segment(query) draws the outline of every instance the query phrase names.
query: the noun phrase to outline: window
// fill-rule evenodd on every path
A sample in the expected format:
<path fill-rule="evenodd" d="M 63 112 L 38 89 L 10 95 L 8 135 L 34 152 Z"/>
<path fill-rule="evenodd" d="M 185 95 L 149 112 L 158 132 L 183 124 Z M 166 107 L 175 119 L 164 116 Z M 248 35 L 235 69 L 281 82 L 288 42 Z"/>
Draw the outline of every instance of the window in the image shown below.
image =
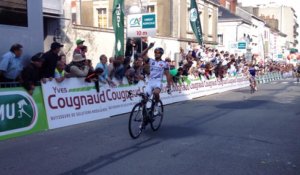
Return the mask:
<path fill-rule="evenodd" d="M 212 36 L 213 34 L 213 18 L 212 14 L 209 14 L 208 17 L 209 17 L 208 20 L 208 35 Z"/>
<path fill-rule="evenodd" d="M 148 5 L 147 8 L 147 12 L 150 13 L 155 13 L 155 6 L 153 5 Z"/>
<path fill-rule="evenodd" d="M 20 26 L 27 27 L 28 25 L 27 3 L 27 0 L 1 0 L 0 3 L 0 24 L 9 25 Z"/>
<path fill-rule="evenodd" d="M 230 10 L 230 2 L 226 1 L 225 8 L 229 10 Z"/>
<path fill-rule="evenodd" d="M 106 8 L 99 8 L 97 9 L 98 13 L 98 27 L 102 28 L 106 28 L 108 27 L 108 23 L 107 10 Z"/>
<path fill-rule="evenodd" d="M 219 34 L 218 37 L 218 43 L 219 45 L 223 45 L 223 34 Z"/>
<path fill-rule="evenodd" d="M 77 6 L 76 1 L 72 1 L 71 3 L 71 7 L 72 21 L 73 24 L 77 24 L 77 19 L 76 8 Z"/>

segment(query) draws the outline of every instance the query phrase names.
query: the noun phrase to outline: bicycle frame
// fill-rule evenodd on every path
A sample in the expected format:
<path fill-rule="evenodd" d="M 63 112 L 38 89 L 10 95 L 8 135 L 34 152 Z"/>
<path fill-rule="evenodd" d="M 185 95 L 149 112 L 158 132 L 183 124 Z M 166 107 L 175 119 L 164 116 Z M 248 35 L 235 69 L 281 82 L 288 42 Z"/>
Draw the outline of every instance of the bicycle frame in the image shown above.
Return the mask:
<path fill-rule="evenodd" d="M 147 106 L 147 103 L 150 102 L 151 102 L 150 112 L 151 110 L 152 112 L 154 105 L 154 101 L 152 96 L 152 98 L 148 98 L 146 94 L 142 93 L 138 93 L 134 95 L 142 97 L 141 98 L 140 103 L 141 103 L 143 108 L 142 111 L 144 117 L 149 117 Z M 134 94 L 133 95 L 131 91 L 128 91 L 129 96 L 133 96 Z"/>
<path fill-rule="evenodd" d="M 158 113 L 159 109 L 155 108 L 156 103 L 155 102 L 154 98 L 149 98 L 146 94 L 142 93 L 137 94 L 136 92 L 135 97 L 140 95 L 141 99 L 136 105 L 135 104 L 130 114 L 129 123 L 129 130 L 130 136 L 134 139 L 138 138 L 139 136 L 149 123 L 153 131 L 157 131 L 161 125 L 161 124 L 163 117 L 163 104 L 160 99 L 158 103 L 161 113 Z M 135 125 L 131 123 L 136 121 L 139 122 L 139 130 L 133 129 Z M 140 113 L 139 117 L 138 119 L 134 118 L 139 115 L 135 115 L 135 111 L 136 112 Z M 131 91 L 128 92 L 130 98 L 133 95 Z M 146 104 L 150 104 L 147 102 L 151 102 L 151 106 L 150 106 Z"/>

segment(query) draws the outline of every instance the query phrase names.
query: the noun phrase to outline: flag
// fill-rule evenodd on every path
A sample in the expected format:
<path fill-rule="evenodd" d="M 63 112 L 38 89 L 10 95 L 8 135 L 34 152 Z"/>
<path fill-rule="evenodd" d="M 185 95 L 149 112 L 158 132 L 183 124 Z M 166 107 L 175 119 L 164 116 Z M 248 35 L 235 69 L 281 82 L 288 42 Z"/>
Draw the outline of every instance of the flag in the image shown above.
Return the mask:
<path fill-rule="evenodd" d="M 190 14 L 189 12 L 190 23 L 193 31 L 199 44 L 202 45 L 203 41 L 202 34 L 201 22 L 200 21 L 198 9 L 196 2 L 196 0 L 191 0 L 190 7 Z"/>
<path fill-rule="evenodd" d="M 112 19 L 113 26 L 115 34 L 115 56 L 124 56 L 124 11 L 123 13 L 124 5 L 124 0 L 114 0 L 113 6 Z"/>

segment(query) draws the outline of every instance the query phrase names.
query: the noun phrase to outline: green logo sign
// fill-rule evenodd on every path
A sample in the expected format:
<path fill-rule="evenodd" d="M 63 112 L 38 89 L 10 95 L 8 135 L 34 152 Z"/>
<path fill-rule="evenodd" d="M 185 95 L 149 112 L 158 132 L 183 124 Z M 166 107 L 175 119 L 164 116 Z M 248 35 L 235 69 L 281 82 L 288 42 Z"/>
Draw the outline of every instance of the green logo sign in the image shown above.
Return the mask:
<path fill-rule="evenodd" d="M 130 25 L 130 27 L 140 27 L 141 25 L 141 19 L 139 18 L 132 18 L 129 23 Z"/>
<path fill-rule="evenodd" d="M 156 23 L 155 14 L 151 14 L 147 15 L 143 15 L 142 18 L 142 27 L 143 29 L 156 28 Z"/>
<path fill-rule="evenodd" d="M 37 116 L 37 109 L 31 97 L 25 93 L 23 92 L 19 92 L 13 91 L 15 92 L 4 92 L 0 93 L 0 99 L 1 97 L 0 106 L 0 135 L 4 134 L 4 131 L 7 135 L 7 132 L 12 133 L 22 131 L 29 129 L 31 129 L 36 122 Z"/>
<path fill-rule="evenodd" d="M 239 42 L 238 45 L 238 49 L 246 49 L 246 42 Z"/>
<path fill-rule="evenodd" d="M 195 22 L 197 19 L 197 10 L 198 9 L 194 8 L 190 10 L 190 21 Z"/>
<path fill-rule="evenodd" d="M 282 59 L 283 58 L 283 54 L 278 54 L 278 59 Z"/>

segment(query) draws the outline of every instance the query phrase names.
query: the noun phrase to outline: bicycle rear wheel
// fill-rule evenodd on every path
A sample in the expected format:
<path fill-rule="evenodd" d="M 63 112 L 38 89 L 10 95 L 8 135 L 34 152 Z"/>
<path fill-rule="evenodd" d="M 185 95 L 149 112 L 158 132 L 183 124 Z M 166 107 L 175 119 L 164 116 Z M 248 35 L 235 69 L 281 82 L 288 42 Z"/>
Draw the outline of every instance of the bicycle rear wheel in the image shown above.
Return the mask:
<path fill-rule="evenodd" d="M 130 136 L 134 139 L 138 138 L 142 132 L 143 128 L 143 107 L 141 103 L 137 103 L 133 108 L 130 114 L 129 123 L 128 125 L 129 131 Z"/>
<path fill-rule="evenodd" d="M 254 85 L 251 85 L 250 88 L 250 92 L 252 95 L 255 91 Z"/>
<path fill-rule="evenodd" d="M 158 107 L 157 105 L 157 109 L 156 113 L 154 110 L 155 110 L 153 106 L 152 110 L 153 112 L 152 111 L 151 117 L 152 121 L 151 122 L 151 127 L 153 131 L 157 131 L 160 127 L 163 119 L 163 116 L 164 110 L 162 101 L 161 100 L 157 103 Z"/>

